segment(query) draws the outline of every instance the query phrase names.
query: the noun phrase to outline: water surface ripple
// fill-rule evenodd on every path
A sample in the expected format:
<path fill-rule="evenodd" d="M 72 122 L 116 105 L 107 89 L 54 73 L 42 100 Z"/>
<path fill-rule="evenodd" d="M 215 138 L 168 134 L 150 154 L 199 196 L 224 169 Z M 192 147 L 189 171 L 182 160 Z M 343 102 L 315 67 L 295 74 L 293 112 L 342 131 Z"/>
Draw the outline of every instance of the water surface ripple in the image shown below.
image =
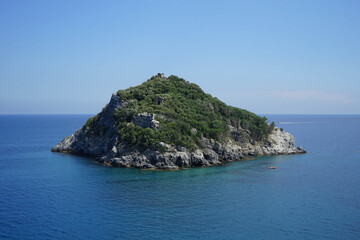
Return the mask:
<path fill-rule="evenodd" d="M 360 190 L 358 186 L 360 179 L 360 115 L 270 115 L 266 117 L 297 137 L 297 143 L 303 146 L 309 153 L 304 155 L 272 156 L 260 157 L 250 161 L 230 163 L 225 166 L 174 171 L 147 171 L 105 167 L 88 158 L 49 152 L 52 146 L 82 126 L 89 115 L 0 115 L 0 239 L 274 239 L 360 239 Z M 277 166 L 274 171 L 267 168 L 271 165 Z"/>

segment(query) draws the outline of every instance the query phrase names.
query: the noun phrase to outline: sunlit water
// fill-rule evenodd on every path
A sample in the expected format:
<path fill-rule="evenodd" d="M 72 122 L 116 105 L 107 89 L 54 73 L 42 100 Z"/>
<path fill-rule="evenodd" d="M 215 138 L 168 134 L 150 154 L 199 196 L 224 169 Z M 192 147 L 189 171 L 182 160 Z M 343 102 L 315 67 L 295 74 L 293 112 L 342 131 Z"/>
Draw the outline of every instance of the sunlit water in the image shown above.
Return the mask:
<path fill-rule="evenodd" d="M 106 167 L 97 163 L 93 159 L 50 152 L 51 147 L 83 125 L 89 115 L 44 115 L 12 116 L 0 115 L 0 239 L 278 239 L 360 239 L 360 115 L 269 115 L 268 118 L 296 136 L 297 144 L 302 146 L 309 152 L 304 155 L 273 156 L 261 157 L 254 160 L 231 163 L 224 166 L 176 171 L 147 171 Z M 276 166 L 275 170 L 267 169 L 271 165 Z"/>

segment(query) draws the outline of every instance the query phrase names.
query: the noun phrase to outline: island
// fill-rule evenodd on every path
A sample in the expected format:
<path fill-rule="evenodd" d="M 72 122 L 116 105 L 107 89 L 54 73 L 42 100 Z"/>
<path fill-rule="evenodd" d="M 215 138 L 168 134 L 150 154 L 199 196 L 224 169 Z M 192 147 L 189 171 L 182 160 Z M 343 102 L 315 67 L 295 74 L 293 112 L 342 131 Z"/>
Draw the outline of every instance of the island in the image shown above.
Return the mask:
<path fill-rule="evenodd" d="M 230 106 L 206 93 L 197 85 L 176 76 L 165 77 L 164 73 L 159 73 L 138 86 L 119 91 L 111 96 L 110 102 L 95 116 L 88 119 L 84 126 L 52 148 L 52 152 L 58 152 L 91 156 L 100 162 L 110 166 L 129 167 L 148 169 L 174 170 L 192 167 L 203 167 L 223 164 L 229 162 L 248 159 L 253 156 L 267 155 L 307 153 L 302 147 L 295 147 L 295 140 L 294 136 L 280 128 L 276 127 L 274 123 L 268 123 L 267 119 L 246 110 Z"/>

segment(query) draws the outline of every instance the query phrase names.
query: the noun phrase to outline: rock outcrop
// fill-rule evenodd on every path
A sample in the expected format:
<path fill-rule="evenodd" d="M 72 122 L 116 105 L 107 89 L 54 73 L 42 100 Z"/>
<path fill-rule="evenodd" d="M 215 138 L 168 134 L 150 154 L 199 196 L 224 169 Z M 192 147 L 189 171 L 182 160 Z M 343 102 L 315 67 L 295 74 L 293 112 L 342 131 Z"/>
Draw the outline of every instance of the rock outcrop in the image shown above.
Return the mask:
<path fill-rule="evenodd" d="M 139 126 L 143 128 L 150 128 L 154 130 L 157 130 L 159 126 L 159 122 L 156 120 L 155 119 L 154 114 L 143 112 L 145 113 L 140 113 L 136 115 L 133 121 L 135 125 L 135 126 Z"/>

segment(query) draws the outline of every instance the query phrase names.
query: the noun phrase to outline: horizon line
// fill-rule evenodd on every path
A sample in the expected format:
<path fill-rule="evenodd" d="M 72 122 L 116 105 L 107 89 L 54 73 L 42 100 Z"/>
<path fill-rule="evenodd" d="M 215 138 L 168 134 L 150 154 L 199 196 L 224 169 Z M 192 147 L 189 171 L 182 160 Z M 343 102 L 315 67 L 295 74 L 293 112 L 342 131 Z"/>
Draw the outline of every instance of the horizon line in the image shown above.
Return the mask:
<path fill-rule="evenodd" d="M 360 113 L 254 113 L 257 115 L 360 115 Z M 99 113 L 0 113 L 0 115 L 96 115 Z"/>

